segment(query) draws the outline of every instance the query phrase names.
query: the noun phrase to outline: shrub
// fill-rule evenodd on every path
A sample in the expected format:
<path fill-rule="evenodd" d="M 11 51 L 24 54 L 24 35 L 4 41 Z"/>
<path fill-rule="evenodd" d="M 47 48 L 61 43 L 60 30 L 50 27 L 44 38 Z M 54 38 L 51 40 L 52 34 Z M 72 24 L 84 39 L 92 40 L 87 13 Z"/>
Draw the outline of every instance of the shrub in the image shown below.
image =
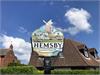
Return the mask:
<path fill-rule="evenodd" d="M 43 74 L 45 72 L 43 70 L 39 70 L 38 69 L 37 74 Z"/>
<path fill-rule="evenodd" d="M 54 70 L 53 69 L 52 74 L 99 74 L 100 73 L 99 70 Z"/>
<path fill-rule="evenodd" d="M 39 74 L 43 74 L 43 69 L 42 71 L 38 70 L 32 66 L 8 66 L 10 67 L 0 68 L 1 74 L 22 74 L 20 75 L 25 74 L 30 74 L 34 75 Z M 66 70 L 52 70 L 51 73 L 54 74 L 69 74 L 67 75 L 71 74 L 75 75 L 73 74 L 80 74 L 84 75 L 87 74 L 91 74 L 89 75 L 93 74 L 96 75 L 94 74 L 99 74 L 100 73 L 99 70 L 68 70 L 64 69 Z"/>
<path fill-rule="evenodd" d="M 14 66 L 13 67 L 9 67 L 1 68 L 0 70 L 2 75 L 3 74 L 37 74 L 37 72 L 36 68 L 35 68 L 32 66 Z"/>
<path fill-rule="evenodd" d="M 25 64 L 15 63 L 12 63 L 8 64 L 8 66 L 27 66 Z"/>

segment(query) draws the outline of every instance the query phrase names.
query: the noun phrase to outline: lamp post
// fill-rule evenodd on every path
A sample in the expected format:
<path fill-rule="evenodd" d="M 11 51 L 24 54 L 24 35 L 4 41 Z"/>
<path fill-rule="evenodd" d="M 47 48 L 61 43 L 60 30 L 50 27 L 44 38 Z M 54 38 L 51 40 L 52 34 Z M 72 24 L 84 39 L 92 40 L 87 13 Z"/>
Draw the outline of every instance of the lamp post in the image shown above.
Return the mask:
<path fill-rule="evenodd" d="M 44 64 L 44 74 L 51 74 L 51 58 L 49 57 L 44 57 L 44 62 L 43 60 Z"/>

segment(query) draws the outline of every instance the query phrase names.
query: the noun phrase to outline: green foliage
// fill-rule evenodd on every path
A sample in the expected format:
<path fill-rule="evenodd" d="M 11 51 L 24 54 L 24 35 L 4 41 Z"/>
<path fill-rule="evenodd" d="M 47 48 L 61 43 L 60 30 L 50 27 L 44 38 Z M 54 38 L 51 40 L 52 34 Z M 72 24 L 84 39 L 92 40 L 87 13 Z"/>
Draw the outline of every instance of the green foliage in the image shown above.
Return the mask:
<path fill-rule="evenodd" d="M 98 70 L 54 70 L 53 69 L 52 74 L 100 74 L 100 71 Z"/>
<path fill-rule="evenodd" d="M 43 70 L 41 71 L 36 69 L 35 67 L 31 66 L 10 66 L 8 67 L 0 68 L 0 73 L 3 74 L 30 74 L 34 75 L 39 74 L 43 74 Z M 91 74 L 89 75 L 93 74 L 91 75 L 95 74 L 93 75 L 98 74 L 99 75 L 100 71 L 98 70 L 69 70 L 63 69 L 65 70 L 52 70 L 51 73 L 54 74 L 58 74 L 56 75 L 61 74 L 69 74 L 67 75 L 72 74 L 72 75 L 76 74 L 80 74 L 84 75 Z"/>
<path fill-rule="evenodd" d="M 31 66 L 14 66 L 13 67 L 9 67 L 1 68 L 0 70 L 2 75 L 3 74 L 37 74 L 37 72 L 36 68 L 35 68 Z"/>
<path fill-rule="evenodd" d="M 38 69 L 37 74 L 43 74 L 45 72 L 43 70 L 39 70 Z"/>
<path fill-rule="evenodd" d="M 25 64 L 15 63 L 11 63 L 7 66 L 27 66 Z"/>

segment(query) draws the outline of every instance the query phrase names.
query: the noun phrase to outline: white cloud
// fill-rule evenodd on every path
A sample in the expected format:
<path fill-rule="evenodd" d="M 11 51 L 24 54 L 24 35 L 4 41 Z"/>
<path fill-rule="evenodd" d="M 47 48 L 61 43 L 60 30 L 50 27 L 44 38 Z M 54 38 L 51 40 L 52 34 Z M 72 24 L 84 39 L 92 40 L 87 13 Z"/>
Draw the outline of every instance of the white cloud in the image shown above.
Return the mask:
<path fill-rule="evenodd" d="M 59 30 L 63 32 L 67 32 L 67 29 L 60 28 L 56 28 Z"/>
<path fill-rule="evenodd" d="M 91 28 L 91 25 L 88 21 L 91 16 L 90 13 L 85 10 L 81 8 L 82 9 L 72 8 L 66 12 L 65 15 L 65 16 L 72 26 L 68 28 L 64 29 L 61 30 L 67 30 L 63 32 L 67 32 L 71 34 L 72 35 L 74 35 L 82 31 L 89 33 L 93 31 Z"/>
<path fill-rule="evenodd" d="M 23 28 L 25 27 L 19 26 L 18 31 L 22 33 L 27 33 L 27 29 Z"/>
<path fill-rule="evenodd" d="M 30 32 L 25 28 L 21 26 L 20 27 L 19 25 L 18 30 L 20 33 L 24 33 L 30 36 L 31 34 L 31 32 Z"/>
<path fill-rule="evenodd" d="M 0 36 L 0 41 L 1 39 L 0 43 L 1 42 L 3 47 L 8 48 L 10 47 L 8 46 L 12 43 L 14 47 L 14 52 L 18 59 L 22 61 L 20 62 L 27 64 L 29 62 L 31 53 L 31 47 L 30 43 L 25 41 L 25 40 L 21 38 L 15 37 L 5 35 L 1 35 L 3 36 Z M 27 62 L 24 62 L 25 61 Z"/>

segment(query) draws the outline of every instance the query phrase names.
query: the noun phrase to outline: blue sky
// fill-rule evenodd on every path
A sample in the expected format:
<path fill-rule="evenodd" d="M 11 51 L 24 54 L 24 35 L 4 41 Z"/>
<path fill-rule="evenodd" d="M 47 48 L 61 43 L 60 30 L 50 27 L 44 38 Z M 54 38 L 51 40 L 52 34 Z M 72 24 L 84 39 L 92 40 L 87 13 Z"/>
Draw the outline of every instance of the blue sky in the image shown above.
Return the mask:
<path fill-rule="evenodd" d="M 72 26 L 68 20 L 66 19 L 65 14 L 66 12 L 72 8 L 80 9 L 84 9 L 85 10 L 91 15 L 90 19 L 88 19 L 89 24 L 90 23 L 92 31 L 94 32 L 88 33 L 83 31 L 78 33 L 74 35 L 68 34 L 70 33 L 64 32 L 65 39 L 66 38 L 71 38 L 71 39 L 79 41 L 84 43 L 89 47 L 91 48 L 92 47 L 96 48 L 98 51 L 100 56 L 99 37 L 99 6 L 99 2 L 97 1 L 66 1 L 62 0 L 64 1 L 1 1 L 1 6 L 0 10 L 1 15 L 0 22 L 1 20 L 0 29 L 0 34 L 5 34 L 3 35 L 9 36 L 21 38 L 25 40 L 26 42 L 30 42 L 31 33 L 35 30 L 43 25 L 44 25 L 43 20 L 49 21 L 47 20 L 52 19 L 54 23 L 55 28 L 56 27 L 63 28 L 61 29 L 67 28 L 71 26 Z M 3 47 L 1 43 L 0 46 L 1 47 Z"/>

